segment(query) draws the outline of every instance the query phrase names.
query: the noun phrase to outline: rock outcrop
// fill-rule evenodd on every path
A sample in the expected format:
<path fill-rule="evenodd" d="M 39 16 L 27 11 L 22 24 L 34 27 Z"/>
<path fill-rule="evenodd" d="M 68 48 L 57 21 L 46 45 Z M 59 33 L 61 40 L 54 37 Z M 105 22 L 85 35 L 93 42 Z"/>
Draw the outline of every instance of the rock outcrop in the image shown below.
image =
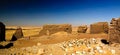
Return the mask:
<path fill-rule="evenodd" d="M 99 22 L 97 23 L 91 24 L 90 27 L 90 32 L 91 34 L 98 33 L 108 33 L 108 28 L 109 30 L 108 26 L 108 22 Z"/>
<path fill-rule="evenodd" d="M 68 33 L 71 33 L 72 31 L 72 26 L 69 24 L 62 24 L 60 25 L 44 25 L 43 28 L 39 33 L 41 35 L 50 35 L 60 31 L 64 31 Z"/>
<path fill-rule="evenodd" d="M 113 18 L 112 19 L 110 23 L 109 34 L 109 39 L 110 43 L 120 43 L 120 18 L 117 19 Z"/>
<path fill-rule="evenodd" d="M 79 26 L 77 30 L 78 33 L 86 33 L 87 27 L 87 25 L 83 26 Z"/>
<path fill-rule="evenodd" d="M 0 41 L 5 41 L 5 26 L 1 21 L 0 24 Z"/>
<path fill-rule="evenodd" d="M 16 41 L 18 39 L 23 37 L 23 35 L 22 28 L 18 27 L 16 31 L 13 35 L 11 41 Z"/>

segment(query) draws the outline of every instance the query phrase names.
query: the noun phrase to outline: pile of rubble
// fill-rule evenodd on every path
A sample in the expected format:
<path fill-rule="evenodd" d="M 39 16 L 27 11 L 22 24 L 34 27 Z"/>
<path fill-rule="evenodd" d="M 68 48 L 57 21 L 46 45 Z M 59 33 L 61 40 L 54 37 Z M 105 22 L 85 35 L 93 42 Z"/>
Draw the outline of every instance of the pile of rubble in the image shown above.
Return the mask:
<path fill-rule="evenodd" d="M 37 43 L 36 45 L 29 47 L 16 48 L 14 47 L 7 49 L 0 49 L 0 55 L 119 55 L 120 53 L 119 54 L 120 49 L 120 45 L 119 43 L 117 47 L 108 45 L 109 44 L 103 44 L 101 41 L 101 39 L 89 38 L 91 39 L 72 39 L 74 40 L 65 41 L 61 43 L 54 44 L 50 44 L 44 45 L 40 43 Z"/>
<path fill-rule="evenodd" d="M 113 55 L 117 54 L 117 50 L 115 49 L 116 48 L 102 43 L 101 42 L 100 40 L 102 39 L 96 39 L 93 38 L 89 39 L 81 39 L 77 40 L 79 39 L 73 40 L 69 40 L 71 41 L 64 42 L 61 44 L 58 45 L 66 52 L 65 55 Z M 119 46 L 120 48 L 120 45 Z M 119 50 L 118 49 L 118 51 L 119 51 Z"/>

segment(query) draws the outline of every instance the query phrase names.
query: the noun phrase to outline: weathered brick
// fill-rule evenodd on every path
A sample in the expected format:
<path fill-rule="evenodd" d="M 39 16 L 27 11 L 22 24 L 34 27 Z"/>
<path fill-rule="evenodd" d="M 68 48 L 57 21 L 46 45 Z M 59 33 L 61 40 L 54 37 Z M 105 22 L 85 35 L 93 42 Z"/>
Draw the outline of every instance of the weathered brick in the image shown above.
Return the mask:
<path fill-rule="evenodd" d="M 60 25 L 44 25 L 43 28 L 39 33 L 41 35 L 50 35 L 60 31 L 64 31 L 68 33 L 71 33 L 72 31 L 72 26 L 69 24 L 62 24 Z"/>
<path fill-rule="evenodd" d="M 99 22 L 97 23 L 91 24 L 90 27 L 90 33 L 94 34 L 95 33 L 108 33 L 108 23 L 106 22 Z"/>
<path fill-rule="evenodd" d="M 118 19 L 113 18 L 110 23 L 109 34 L 109 41 L 112 43 L 120 43 L 120 18 Z"/>

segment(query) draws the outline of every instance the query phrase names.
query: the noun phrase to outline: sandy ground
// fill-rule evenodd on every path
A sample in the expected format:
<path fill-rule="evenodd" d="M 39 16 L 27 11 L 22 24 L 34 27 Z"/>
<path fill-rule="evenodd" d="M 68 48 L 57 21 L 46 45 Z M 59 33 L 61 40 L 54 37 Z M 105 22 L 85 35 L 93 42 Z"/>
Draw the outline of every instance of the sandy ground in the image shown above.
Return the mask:
<path fill-rule="evenodd" d="M 22 47 L 27 46 L 31 46 L 37 43 L 38 42 L 42 43 L 43 44 L 53 44 L 65 41 L 72 39 L 76 39 L 87 38 L 101 38 L 108 39 L 108 35 L 103 33 L 97 34 L 91 34 L 90 35 L 89 30 L 88 28 L 87 33 L 77 33 L 77 27 L 73 27 L 72 30 L 74 31 L 70 34 L 65 33 L 67 32 L 60 32 L 53 34 L 49 36 L 45 35 L 44 36 L 40 36 L 38 35 L 40 30 L 43 28 L 41 27 L 22 27 L 24 36 L 24 38 L 18 40 L 17 43 L 20 43 L 18 45 L 16 44 L 15 48 L 16 47 L 20 47 L 24 46 Z M 12 36 L 15 31 L 16 30 L 6 30 L 6 40 L 10 40 Z M 10 28 L 17 29 L 15 27 L 8 27 L 6 28 Z M 28 38 L 29 36 L 30 38 L 31 39 Z"/>
<path fill-rule="evenodd" d="M 116 47 L 112 47 L 107 45 L 99 44 L 100 43 L 96 44 L 89 44 L 92 45 L 88 47 L 89 43 L 88 43 L 85 45 L 84 46 L 85 43 L 82 45 L 79 45 L 82 47 L 77 46 L 76 47 L 77 43 L 81 44 L 78 42 L 77 41 L 75 42 L 74 41 L 77 39 L 78 41 L 82 39 L 88 39 L 95 38 L 96 40 L 101 39 L 108 39 L 108 34 L 101 33 L 99 34 L 90 34 L 89 32 L 90 30 L 88 29 L 86 33 L 77 33 L 77 27 L 74 27 L 72 33 L 70 34 L 67 33 L 62 31 L 60 32 L 55 33 L 51 35 L 47 35 L 39 36 L 39 31 L 41 30 L 41 26 L 40 28 L 38 27 L 34 27 L 36 28 L 31 27 L 27 28 L 28 27 L 22 27 L 23 29 L 24 38 L 18 39 L 18 40 L 14 42 L 14 44 L 11 48 L 7 49 L 0 49 L 0 55 L 7 55 L 11 54 L 16 55 L 14 54 L 27 55 L 25 54 L 30 55 L 67 55 L 65 54 L 70 55 L 72 54 L 77 55 L 78 53 L 84 55 L 84 53 L 82 52 L 86 51 L 84 52 L 89 53 L 86 55 L 90 55 L 89 54 L 90 53 L 92 52 L 89 52 L 89 47 L 91 51 L 93 49 L 95 50 L 93 51 L 95 54 L 95 55 L 102 55 L 100 54 L 98 53 L 100 53 L 99 50 L 104 51 L 104 54 L 102 54 L 103 55 L 113 55 L 115 50 L 116 54 L 119 54 L 119 50 L 120 48 Z M 6 30 L 6 39 L 9 41 L 10 40 L 12 36 L 15 31 L 16 30 Z M 75 46 L 71 47 L 72 46 L 68 46 L 70 45 L 73 40 L 73 44 L 74 43 L 73 46 L 75 44 Z M 97 50 L 93 48 L 96 48 L 98 47 L 102 48 Z M 82 41 L 85 42 L 87 41 L 85 40 Z M 37 54 L 33 52 L 35 52 L 36 50 Z M 66 47 L 64 46 L 65 44 L 66 46 Z M 102 46 L 102 47 L 99 46 L 103 45 Z M 113 53 L 111 52 L 112 50 L 113 52 Z M 114 46 L 117 44 L 113 45 Z M 91 46 L 93 45 L 94 47 Z M 99 52 L 94 52 L 97 51 Z M 66 48 L 67 47 L 69 48 Z M 4 52 L 1 52 L 2 51 Z"/>
<path fill-rule="evenodd" d="M 68 34 L 65 32 L 59 32 L 52 35 L 48 36 L 47 35 L 41 36 L 38 35 L 37 37 L 30 37 L 30 39 L 26 37 L 18 40 L 19 41 L 16 41 L 15 47 L 24 47 L 36 45 L 38 42 L 42 44 L 52 44 L 59 43 L 65 41 L 67 41 L 73 39 L 77 39 L 90 38 L 100 38 L 107 39 L 107 34 L 89 34 L 81 33 L 76 35 L 74 34 Z"/>

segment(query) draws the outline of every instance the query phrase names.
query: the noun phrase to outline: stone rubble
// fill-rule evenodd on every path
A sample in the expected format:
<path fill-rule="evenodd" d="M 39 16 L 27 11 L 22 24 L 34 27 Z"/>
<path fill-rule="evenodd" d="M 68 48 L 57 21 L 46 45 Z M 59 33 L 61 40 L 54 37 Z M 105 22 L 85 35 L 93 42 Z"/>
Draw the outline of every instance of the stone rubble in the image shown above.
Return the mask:
<path fill-rule="evenodd" d="M 57 55 L 55 54 L 60 55 L 119 55 L 118 53 L 120 49 L 120 47 L 116 47 L 104 44 L 99 41 L 102 39 L 97 39 L 93 38 L 87 39 L 83 38 L 85 39 L 77 39 L 65 41 L 61 43 L 54 44 L 42 45 L 41 43 L 37 43 L 37 44 L 30 47 L 26 47 L 18 48 L 12 47 L 8 49 L 0 49 L 0 55 Z M 60 48 L 61 50 L 63 52 L 60 52 Z M 120 45 L 119 43 L 118 45 Z"/>
<path fill-rule="evenodd" d="M 100 40 L 92 38 L 90 39 L 81 39 L 77 40 L 76 38 L 76 40 L 72 40 L 65 42 L 64 41 L 61 45 L 60 43 L 60 47 L 66 52 L 66 55 L 70 55 L 68 54 L 75 55 L 102 55 L 100 54 L 104 55 L 108 54 L 108 53 L 112 55 L 116 54 L 116 51 L 113 49 L 108 48 L 112 46 L 106 45 L 100 42 Z"/>

